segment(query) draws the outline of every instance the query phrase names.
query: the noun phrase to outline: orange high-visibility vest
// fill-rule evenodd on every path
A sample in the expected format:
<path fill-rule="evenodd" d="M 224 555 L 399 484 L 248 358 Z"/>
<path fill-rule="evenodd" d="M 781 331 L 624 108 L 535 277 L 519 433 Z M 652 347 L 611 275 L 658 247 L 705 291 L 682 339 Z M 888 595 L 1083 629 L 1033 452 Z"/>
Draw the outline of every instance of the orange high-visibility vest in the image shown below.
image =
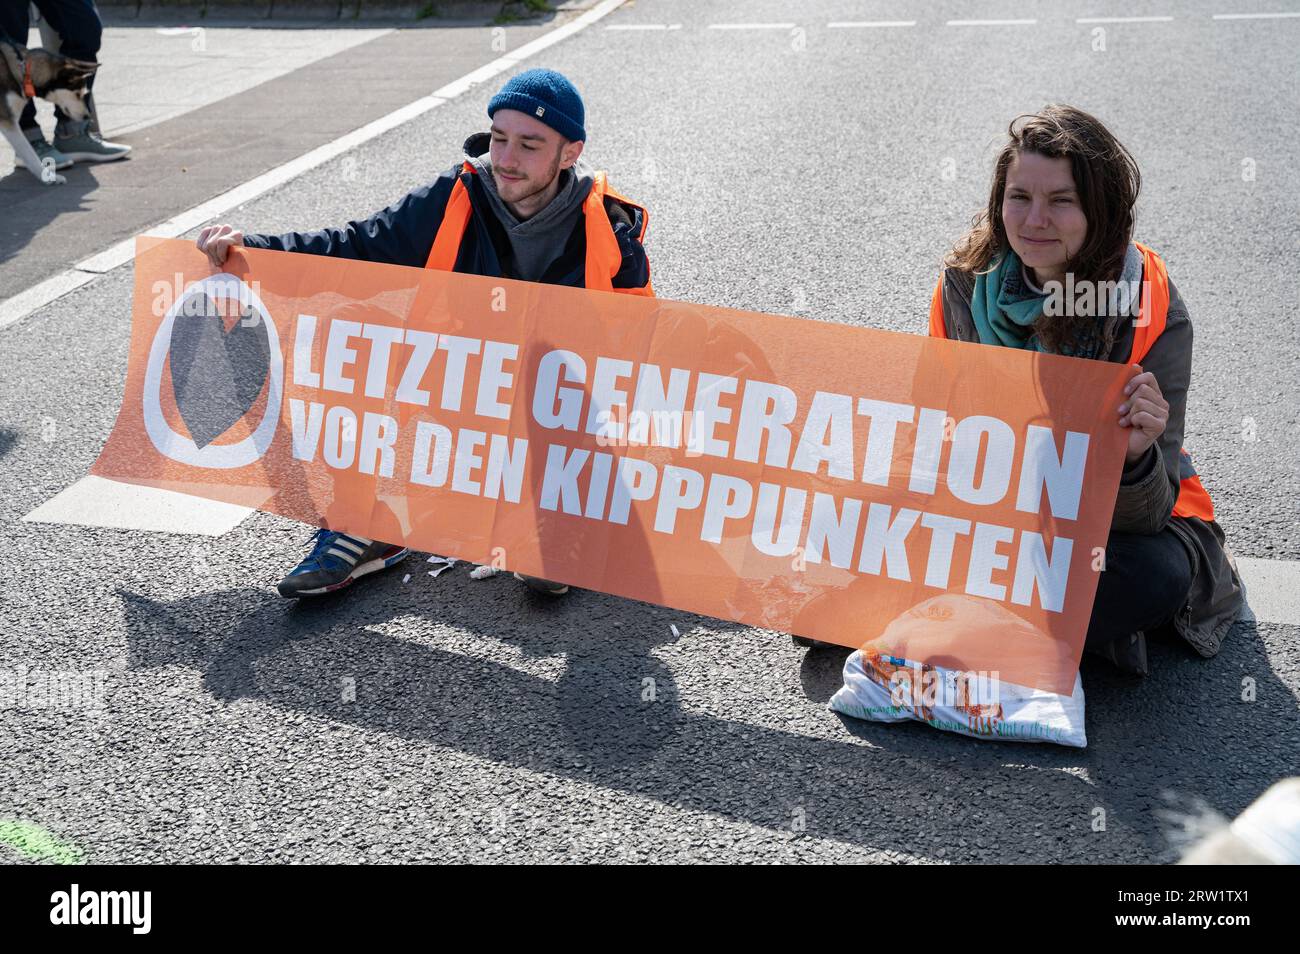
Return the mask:
<path fill-rule="evenodd" d="M 608 186 L 605 171 L 595 173 L 593 185 L 583 205 L 586 239 L 585 288 L 654 297 L 649 278 L 644 288 L 615 288 L 611 282 L 621 268 L 622 254 L 604 207 L 604 197 L 608 196 L 639 209 L 642 215 L 640 232 L 636 238 L 643 240 L 648 222 L 648 214 L 644 207 L 632 202 Z M 453 271 L 472 208 L 470 197 L 463 181 L 458 178 L 447 204 L 444 215 L 425 267 Z M 475 173 L 473 165 L 467 161 L 462 166 L 464 172 Z"/>
<path fill-rule="evenodd" d="M 1143 256 L 1143 284 L 1138 319 L 1135 323 L 1133 345 L 1128 361 L 1129 365 L 1142 362 L 1166 327 L 1169 302 L 1169 286 L 1166 266 L 1155 252 L 1139 243 L 1135 243 Z M 1185 449 L 1180 448 L 1180 471 L 1189 472 L 1189 476 L 1181 477 L 1178 497 L 1172 512 L 1174 516 L 1193 517 L 1208 521 L 1214 520 L 1214 505 L 1192 465 L 1190 456 Z M 929 333 L 931 337 L 946 339 L 942 297 L 943 281 L 942 274 L 932 296 L 929 323 Z"/>

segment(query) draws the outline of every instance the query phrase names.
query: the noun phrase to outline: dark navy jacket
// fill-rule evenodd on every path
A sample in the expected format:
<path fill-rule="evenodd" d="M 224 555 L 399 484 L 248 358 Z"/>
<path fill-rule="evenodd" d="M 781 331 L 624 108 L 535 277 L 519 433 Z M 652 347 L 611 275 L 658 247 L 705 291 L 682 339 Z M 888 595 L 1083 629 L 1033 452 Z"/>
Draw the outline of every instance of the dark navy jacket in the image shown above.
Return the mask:
<path fill-rule="evenodd" d="M 429 184 L 411 192 L 391 206 L 362 221 L 353 221 L 342 227 L 302 233 L 292 232 L 277 236 L 254 234 L 244 235 L 245 247 L 312 254 L 424 268 L 457 177 L 465 183 L 473 208 L 453 270 L 482 276 L 513 278 L 510 245 L 504 229 L 493 212 L 477 174 L 465 172 L 459 164 Z M 642 209 L 606 196 L 604 206 L 624 259 L 612 283 L 615 288 L 642 288 L 649 280 L 648 258 L 637 236 L 642 232 Z M 580 215 L 566 244 L 541 278 L 540 282 L 581 287 L 585 280 L 586 241 L 584 216 Z M 464 146 L 466 156 L 479 156 L 489 149 L 490 135 L 478 132 L 467 139 Z"/>

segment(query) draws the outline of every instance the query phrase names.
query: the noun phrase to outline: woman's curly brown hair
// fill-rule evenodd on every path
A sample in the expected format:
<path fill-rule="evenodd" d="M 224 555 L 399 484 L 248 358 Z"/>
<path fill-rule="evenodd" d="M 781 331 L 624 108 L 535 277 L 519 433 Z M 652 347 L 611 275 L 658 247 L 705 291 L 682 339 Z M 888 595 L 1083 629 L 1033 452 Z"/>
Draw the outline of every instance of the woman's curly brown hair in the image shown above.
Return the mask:
<path fill-rule="evenodd" d="M 1066 264 L 1066 272 L 1073 272 L 1075 284 L 1119 280 L 1134 224 L 1134 207 L 1141 185 L 1140 171 L 1132 155 L 1096 117 L 1069 105 L 1051 104 L 1036 114 L 1019 115 L 1009 124 L 1009 138 L 997 158 L 987 207 L 974 218 L 970 229 L 943 260 L 945 265 L 971 274 L 988 273 L 1010 247 L 1001 214 L 1009 167 L 1014 157 L 1025 152 L 1070 160 L 1074 183 L 1089 227 L 1083 245 Z M 1047 351 L 1059 351 L 1062 344 L 1072 340 L 1083 324 L 1097 320 L 1091 315 L 1039 316 L 1033 327 Z"/>

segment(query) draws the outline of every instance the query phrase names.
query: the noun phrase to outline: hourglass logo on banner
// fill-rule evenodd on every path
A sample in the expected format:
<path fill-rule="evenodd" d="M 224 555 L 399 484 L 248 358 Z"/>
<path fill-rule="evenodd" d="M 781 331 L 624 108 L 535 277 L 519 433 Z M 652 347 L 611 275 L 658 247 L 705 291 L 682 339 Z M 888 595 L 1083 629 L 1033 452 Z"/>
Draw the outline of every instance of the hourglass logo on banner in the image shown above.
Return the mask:
<path fill-rule="evenodd" d="M 144 425 L 151 442 L 160 453 L 179 463 L 210 469 L 240 468 L 259 460 L 270 446 L 278 426 L 283 388 L 283 361 L 277 328 L 256 292 L 233 274 L 221 273 L 189 283 L 168 309 L 153 339 L 149 353 L 143 393 Z M 265 389 L 267 395 L 261 419 L 242 440 L 223 443 L 219 441 L 254 408 Z M 181 433 L 172 426 L 163 410 L 164 370 L 168 365 L 176 412 L 189 433 Z M 233 310 L 239 320 L 227 324 Z"/>

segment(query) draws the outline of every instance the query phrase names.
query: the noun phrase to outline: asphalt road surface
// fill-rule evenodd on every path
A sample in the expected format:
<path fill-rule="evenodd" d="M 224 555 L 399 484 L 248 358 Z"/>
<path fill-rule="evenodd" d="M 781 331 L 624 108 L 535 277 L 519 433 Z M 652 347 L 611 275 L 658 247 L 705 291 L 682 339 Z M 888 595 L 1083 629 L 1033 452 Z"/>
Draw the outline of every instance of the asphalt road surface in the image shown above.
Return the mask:
<path fill-rule="evenodd" d="M 45 832 L 67 856 L 99 862 L 498 860 L 1152 862 L 1176 858 L 1182 812 L 1233 815 L 1300 763 L 1300 619 L 1238 623 L 1214 660 L 1155 645 L 1149 678 L 1130 678 L 1085 660 L 1088 749 L 972 741 L 913 724 L 885 726 L 843 720 L 827 710 L 847 650 L 801 652 L 784 636 L 585 591 L 548 603 L 505 576 L 472 582 L 463 564 L 432 579 L 420 556 L 335 598 L 294 605 L 277 597 L 273 584 L 303 555 L 308 528 L 258 512 L 216 537 L 25 522 L 21 518 L 84 477 L 115 420 L 127 355 L 132 274 L 128 263 L 0 330 L 0 550 L 2 554 L 0 669 L 104 673 L 101 707 L 1 710 L 0 818 L 12 831 Z M 1246 0 L 1116 3 L 691 2 L 638 0 L 524 62 L 565 71 L 586 97 L 590 158 L 651 212 L 648 248 L 659 296 L 921 333 L 940 258 L 985 199 L 991 158 L 1012 116 L 1050 102 L 1069 102 L 1100 115 L 1136 155 L 1145 176 L 1136 235 L 1160 251 L 1189 307 L 1197 336 L 1186 439 L 1238 557 L 1299 560 L 1300 297 L 1299 18 L 1215 19 L 1214 15 L 1286 9 Z M 463 138 L 480 129 L 498 77 L 220 217 L 254 232 L 306 228 L 367 215 L 458 161 Z M 223 151 L 226 172 L 263 172 L 273 116 L 329 112 L 287 76 L 222 100 L 221 115 L 265 117 L 244 133 L 249 149 Z M 204 188 L 169 190 L 152 222 L 206 200 L 230 183 L 205 180 Z M 92 171 L 105 186 L 139 174 L 125 165 Z M 166 168 L 168 143 L 129 161 Z M 122 224 L 102 210 L 113 241 L 148 223 Z M 1094 25 L 1080 17 L 1173 17 Z M 427 94 L 427 82 L 370 117 Z M 843 22 L 915 21 L 911 25 L 830 26 Z M 38 854 L 0 848 L 6 861 Z"/>

